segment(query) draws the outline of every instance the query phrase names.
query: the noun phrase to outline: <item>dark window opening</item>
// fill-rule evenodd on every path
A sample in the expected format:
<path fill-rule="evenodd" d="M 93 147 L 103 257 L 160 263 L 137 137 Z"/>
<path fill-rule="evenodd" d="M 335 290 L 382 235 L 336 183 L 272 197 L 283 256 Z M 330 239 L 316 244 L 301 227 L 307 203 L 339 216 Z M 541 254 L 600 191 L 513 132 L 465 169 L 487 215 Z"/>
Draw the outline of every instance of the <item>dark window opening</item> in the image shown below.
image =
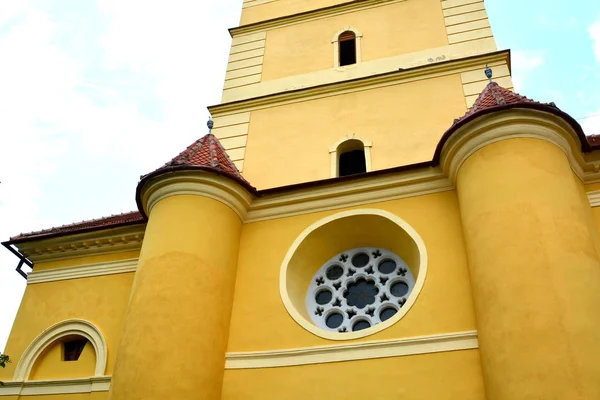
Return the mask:
<path fill-rule="evenodd" d="M 75 340 L 64 342 L 63 346 L 64 356 L 64 361 L 77 361 L 79 358 L 84 348 L 88 341 L 85 339 L 79 339 Z"/>
<path fill-rule="evenodd" d="M 366 173 L 366 164 L 364 150 L 353 150 L 341 154 L 339 160 L 339 176 L 344 176 L 362 173 Z"/>
<path fill-rule="evenodd" d="M 348 31 L 343 33 L 339 37 L 339 62 L 340 66 L 344 66 L 349 65 L 356 64 L 356 35 L 352 32 Z"/>

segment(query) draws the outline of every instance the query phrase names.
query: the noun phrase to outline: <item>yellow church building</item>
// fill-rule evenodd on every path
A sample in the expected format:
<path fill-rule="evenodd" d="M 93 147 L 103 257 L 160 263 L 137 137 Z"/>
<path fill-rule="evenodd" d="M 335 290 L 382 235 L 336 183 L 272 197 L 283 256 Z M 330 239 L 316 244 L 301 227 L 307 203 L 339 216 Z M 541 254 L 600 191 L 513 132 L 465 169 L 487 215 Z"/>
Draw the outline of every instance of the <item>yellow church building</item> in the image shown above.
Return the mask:
<path fill-rule="evenodd" d="M 133 400 L 198 399 L 205 400 L 320 399 L 501 400 L 600 399 L 600 191 L 600 145 L 585 136 L 578 122 L 552 104 L 539 103 L 512 92 L 510 52 L 497 50 L 483 0 L 244 0 L 240 26 L 231 29 L 232 43 L 221 103 L 210 108 L 209 132 L 164 165 L 142 177 L 135 193 L 138 211 L 16 236 L 2 244 L 16 255 L 15 263 L 28 284 L 5 351 L 13 361 L 0 371 L 0 400 Z"/>

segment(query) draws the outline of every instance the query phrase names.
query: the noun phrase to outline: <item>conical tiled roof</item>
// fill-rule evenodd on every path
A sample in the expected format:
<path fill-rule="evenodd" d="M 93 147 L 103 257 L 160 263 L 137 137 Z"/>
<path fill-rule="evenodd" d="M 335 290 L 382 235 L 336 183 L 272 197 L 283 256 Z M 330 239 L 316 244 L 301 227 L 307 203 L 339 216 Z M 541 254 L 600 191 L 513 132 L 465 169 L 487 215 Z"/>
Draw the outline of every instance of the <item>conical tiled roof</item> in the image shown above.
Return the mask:
<path fill-rule="evenodd" d="M 163 166 L 166 167 L 181 165 L 210 167 L 220 171 L 230 173 L 238 176 L 243 179 L 238 169 L 229 157 L 219 141 L 211 132 L 192 144 L 188 148 Z"/>
<path fill-rule="evenodd" d="M 247 188 L 255 190 L 250 184 L 241 174 L 217 138 L 211 132 L 196 141 L 166 164 L 152 173 L 145 176 L 143 178 L 160 173 L 162 171 L 177 169 L 184 169 L 188 167 L 191 169 L 201 169 L 225 175 L 241 184 Z"/>
<path fill-rule="evenodd" d="M 586 137 L 580 125 L 569 115 L 561 110 L 553 103 L 543 103 L 535 101 L 502 87 L 495 82 L 490 82 L 483 90 L 475 101 L 472 107 L 461 117 L 455 120 L 451 127 L 445 132 L 437 146 L 432 161 L 432 165 L 439 165 L 442 150 L 447 140 L 457 131 L 463 126 L 476 119 L 486 114 L 518 108 L 533 109 L 553 114 L 563 119 L 572 126 L 580 140 L 582 151 L 587 152 L 597 147 L 594 142 Z"/>
<path fill-rule="evenodd" d="M 454 122 L 456 123 L 482 111 L 500 106 L 504 106 L 512 104 L 525 104 L 527 103 L 542 104 L 502 87 L 495 82 L 490 82 L 484 89 L 471 107 L 464 116 Z M 556 107 L 554 103 L 548 103 L 547 106 Z"/>

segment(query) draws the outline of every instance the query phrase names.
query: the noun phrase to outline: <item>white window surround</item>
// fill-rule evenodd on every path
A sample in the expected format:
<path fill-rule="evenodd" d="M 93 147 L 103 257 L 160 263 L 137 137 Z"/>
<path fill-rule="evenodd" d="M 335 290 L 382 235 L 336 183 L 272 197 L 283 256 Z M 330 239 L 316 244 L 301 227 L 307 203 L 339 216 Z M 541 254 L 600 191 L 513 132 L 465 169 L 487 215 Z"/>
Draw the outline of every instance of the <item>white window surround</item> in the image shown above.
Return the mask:
<path fill-rule="evenodd" d="M 428 265 L 427 249 L 423 240 L 417 232 L 404 220 L 392 213 L 384 210 L 367 208 L 344 211 L 330 215 L 315 222 L 304 230 L 294 241 L 290 247 L 281 265 L 279 282 L 280 297 L 288 313 L 299 326 L 317 336 L 330 340 L 341 341 L 352 340 L 372 335 L 394 325 L 408 312 L 417 300 L 426 280 Z M 314 232 L 319 231 L 339 220 L 356 217 L 357 216 L 372 218 L 385 218 L 394 224 L 396 229 L 402 230 L 406 236 L 407 240 L 412 241 L 418 256 L 418 262 L 411 268 L 412 272 L 417 271 L 414 288 L 407 301 L 397 314 L 384 322 L 365 330 L 344 333 L 334 332 L 319 328 L 311 320 L 305 311 L 301 312 L 300 308 L 305 309 L 305 297 L 301 301 L 288 290 L 288 279 L 294 279 L 294 274 L 288 271 L 296 253 L 300 251 L 301 245 L 312 236 Z"/>
<path fill-rule="evenodd" d="M 105 338 L 97 327 L 88 321 L 76 319 L 71 319 L 60 322 L 45 330 L 32 341 L 22 355 L 16 367 L 12 381 L 24 381 L 28 380 L 32 369 L 37 359 L 48 346 L 65 336 L 78 335 L 87 339 L 93 345 L 96 355 L 96 363 L 94 375 L 96 377 L 104 376 L 106 370 L 107 358 L 107 347 Z"/>
<path fill-rule="evenodd" d="M 340 29 L 334 36 L 332 40 L 333 48 L 334 64 L 334 68 L 341 71 L 354 67 L 362 61 L 361 52 L 361 45 L 362 35 L 357 29 L 350 27 L 345 27 L 347 28 Z M 344 66 L 340 66 L 339 57 L 339 39 L 340 35 L 345 32 L 354 32 L 356 39 L 356 63 L 351 65 Z"/>
<path fill-rule="evenodd" d="M 329 150 L 330 156 L 330 163 L 331 177 L 338 177 L 339 173 L 339 165 L 340 147 L 346 142 L 354 140 L 362 143 L 363 148 L 365 156 L 365 162 L 366 172 L 371 172 L 372 170 L 371 154 L 372 142 L 361 137 L 357 136 L 353 133 L 347 135 L 343 138 L 339 140 L 331 146 Z"/>
<path fill-rule="evenodd" d="M 353 326 L 362 321 L 367 322 L 370 328 L 392 317 L 404 306 L 414 287 L 415 283 L 411 270 L 401 257 L 388 250 L 381 248 L 365 247 L 347 250 L 334 256 L 323 265 L 314 276 L 307 292 L 306 301 L 307 312 L 318 327 L 328 331 L 344 333 L 354 331 Z M 351 286 L 361 281 L 366 282 L 372 285 L 377 292 L 372 298 L 372 303 L 365 303 L 362 308 L 351 301 L 359 298 L 350 298 L 352 291 Z M 343 316 L 341 322 L 333 327 L 327 326 L 327 319 L 333 315 Z M 317 296 L 324 291 L 332 296 L 329 301 L 321 303 L 317 302 Z M 394 286 L 400 283 L 406 286 L 407 291 L 399 295 L 394 293 Z M 355 265 L 354 258 L 362 255 L 367 257 L 367 263 L 361 266 Z M 394 309 L 393 314 L 382 319 L 381 314 L 386 310 Z M 340 272 L 334 276 L 330 276 L 330 272 Z"/>

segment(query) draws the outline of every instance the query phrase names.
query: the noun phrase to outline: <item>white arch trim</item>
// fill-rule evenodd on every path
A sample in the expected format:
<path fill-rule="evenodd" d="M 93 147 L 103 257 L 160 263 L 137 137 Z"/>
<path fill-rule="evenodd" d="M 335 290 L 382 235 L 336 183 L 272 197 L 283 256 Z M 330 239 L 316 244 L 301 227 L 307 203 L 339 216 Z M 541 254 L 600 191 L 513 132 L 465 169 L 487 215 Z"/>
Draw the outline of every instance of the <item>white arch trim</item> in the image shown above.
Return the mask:
<path fill-rule="evenodd" d="M 98 328 L 88 321 L 76 319 L 71 319 L 60 322 L 45 330 L 32 341 L 21 357 L 16 367 L 13 379 L 15 381 L 24 381 L 28 379 L 35 362 L 42 352 L 50 345 L 60 338 L 71 335 L 78 335 L 84 337 L 93 345 L 96 355 L 95 377 L 104 376 L 106 370 L 107 358 L 107 345 L 104 337 Z"/>

